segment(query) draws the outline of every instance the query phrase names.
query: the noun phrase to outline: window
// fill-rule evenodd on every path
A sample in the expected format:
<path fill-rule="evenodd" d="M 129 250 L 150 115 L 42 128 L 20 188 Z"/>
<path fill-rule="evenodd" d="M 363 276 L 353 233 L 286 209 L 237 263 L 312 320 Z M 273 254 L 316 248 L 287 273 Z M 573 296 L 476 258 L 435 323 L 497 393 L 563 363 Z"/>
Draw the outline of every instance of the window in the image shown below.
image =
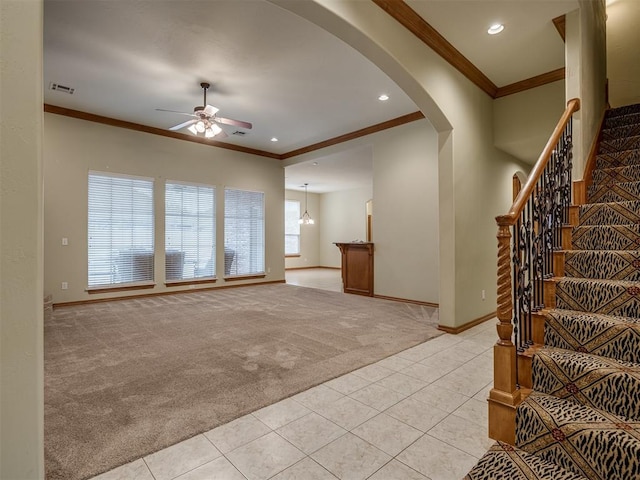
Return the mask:
<path fill-rule="evenodd" d="M 88 287 L 107 286 L 152 281 L 154 274 L 154 236 L 153 179 L 94 172 L 90 172 L 88 178 Z"/>
<path fill-rule="evenodd" d="M 264 236 L 264 193 L 231 189 L 225 189 L 225 225 L 224 229 L 225 241 L 225 276 L 238 276 L 264 274 L 265 241 Z"/>
<path fill-rule="evenodd" d="M 215 187 L 174 182 L 167 182 L 165 188 L 165 265 L 166 279 L 172 281 L 195 278 L 214 277 L 216 273 L 215 260 Z"/>
<path fill-rule="evenodd" d="M 285 255 L 300 255 L 300 225 L 299 221 L 300 217 L 300 202 L 293 200 L 285 200 Z"/>

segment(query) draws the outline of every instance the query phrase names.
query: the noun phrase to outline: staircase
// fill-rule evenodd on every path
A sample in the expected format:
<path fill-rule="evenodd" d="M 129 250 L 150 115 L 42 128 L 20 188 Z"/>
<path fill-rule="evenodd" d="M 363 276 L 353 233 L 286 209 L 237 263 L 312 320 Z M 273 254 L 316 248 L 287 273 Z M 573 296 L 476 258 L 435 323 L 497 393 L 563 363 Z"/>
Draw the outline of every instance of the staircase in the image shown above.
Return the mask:
<path fill-rule="evenodd" d="M 579 206 L 579 224 L 572 229 L 571 240 L 572 250 L 564 251 L 564 276 L 550 280 L 555 286 L 555 308 L 544 312 L 544 346 L 534 346 L 531 361 L 531 389 L 515 411 L 515 447 L 503 442 L 496 443 L 465 478 L 469 480 L 492 479 L 540 479 L 557 480 L 572 479 L 625 480 L 640 479 L 640 104 L 609 110 L 606 114 L 586 204 Z"/>

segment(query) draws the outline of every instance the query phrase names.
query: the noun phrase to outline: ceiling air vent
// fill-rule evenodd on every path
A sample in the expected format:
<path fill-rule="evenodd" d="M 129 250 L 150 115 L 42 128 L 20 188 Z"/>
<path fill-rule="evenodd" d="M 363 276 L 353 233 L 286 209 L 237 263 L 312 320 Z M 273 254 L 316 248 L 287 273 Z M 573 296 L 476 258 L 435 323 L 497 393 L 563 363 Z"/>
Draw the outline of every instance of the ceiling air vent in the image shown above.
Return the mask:
<path fill-rule="evenodd" d="M 231 134 L 234 135 L 241 136 L 245 136 L 246 134 L 246 132 L 242 131 L 235 131 Z"/>
<path fill-rule="evenodd" d="M 75 88 L 73 88 L 56 83 L 51 82 L 53 83 L 50 83 L 50 90 L 59 91 L 64 93 L 73 94 L 75 90 Z"/>

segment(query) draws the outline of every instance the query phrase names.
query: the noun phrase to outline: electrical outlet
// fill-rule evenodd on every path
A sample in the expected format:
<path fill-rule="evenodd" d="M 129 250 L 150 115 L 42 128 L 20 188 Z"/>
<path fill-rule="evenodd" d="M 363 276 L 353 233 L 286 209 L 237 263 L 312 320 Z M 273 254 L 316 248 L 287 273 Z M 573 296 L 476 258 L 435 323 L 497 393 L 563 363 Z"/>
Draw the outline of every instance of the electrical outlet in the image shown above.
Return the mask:
<path fill-rule="evenodd" d="M 486 293 L 484 289 L 482 291 L 482 299 L 483 301 L 486 300 Z"/>
<path fill-rule="evenodd" d="M 62 244 L 63 246 L 67 246 L 68 244 L 68 239 L 67 237 L 63 237 L 62 240 Z"/>
<path fill-rule="evenodd" d="M 62 290 L 67 290 L 68 288 L 68 282 L 62 282 L 61 287 Z"/>

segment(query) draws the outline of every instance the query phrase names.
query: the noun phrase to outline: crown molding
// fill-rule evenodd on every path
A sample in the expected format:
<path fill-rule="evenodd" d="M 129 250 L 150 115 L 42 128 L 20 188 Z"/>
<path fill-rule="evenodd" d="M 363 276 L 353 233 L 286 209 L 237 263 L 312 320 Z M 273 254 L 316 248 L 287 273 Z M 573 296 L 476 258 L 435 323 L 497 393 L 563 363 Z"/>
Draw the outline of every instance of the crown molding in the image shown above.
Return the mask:
<path fill-rule="evenodd" d="M 503 87 L 499 87 L 494 98 L 498 98 L 510 95 L 538 87 L 543 85 L 561 80 L 565 78 L 565 68 L 563 67 L 534 77 L 533 77 L 507 85 Z"/>
<path fill-rule="evenodd" d="M 408 5 L 402 0 L 371 0 L 389 15 L 400 23 L 477 86 L 494 99 L 520 92 L 565 78 L 565 67 L 549 72 L 502 87 L 498 87 L 471 62 L 465 57 L 436 30 Z M 552 19 L 564 41 L 565 15 Z"/>
<path fill-rule="evenodd" d="M 349 141 L 361 137 L 418 120 L 426 118 L 422 112 L 418 111 L 377 124 L 346 134 L 332 138 L 327 140 L 285 153 L 281 157 L 283 160 L 331 146 Z"/>
<path fill-rule="evenodd" d="M 498 88 L 485 74 L 463 55 L 434 28 L 402 0 L 371 0 L 406 28 L 450 64 L 486 93 L 493 98 Z"/>
<path fill-rule="evenodd" d="M 48 104 L 44 104 L 44 111 L 46 112 L 112 126 L 177 139 L 241 152 L 251 154 L 277 159 L 281 159 L 279 154 L 269 152 L 207 139 L 172 131 L 121 120 L 76 110 L 56 106 Z"/>
<path fill-rule="evenodd" d="M 215 147 L 222 148 L 279 160 L 286 159 L 348 141 L 401 125 L 425 118 L 423 114 L 419 111 L 408 114 L 355 131 L 314 144 L 282 154 L 274 153 L 202 138 L 149 126 L 85 112 L 52 105 L 44 103 L 44 112 L 50 113 L 112 126 L 161 136 Z"/>
<path fill-rule="evenodd" d="M 566 43 L 566 15 L 562 15 L 552 19 L 552 20 L 557 30 L 563 41 L 564 42 Z"/>

